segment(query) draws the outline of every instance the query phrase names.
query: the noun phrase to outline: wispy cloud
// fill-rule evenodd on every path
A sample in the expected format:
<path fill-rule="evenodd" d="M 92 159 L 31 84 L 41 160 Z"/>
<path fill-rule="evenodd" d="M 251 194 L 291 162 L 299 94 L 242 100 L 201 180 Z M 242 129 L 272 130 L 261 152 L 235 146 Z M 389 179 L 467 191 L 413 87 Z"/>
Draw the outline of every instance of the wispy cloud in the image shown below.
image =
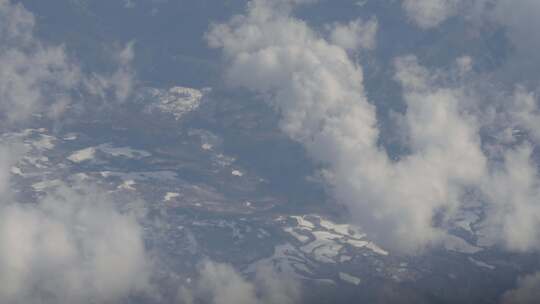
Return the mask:
<path fill-rule="evenodd" d="M 63 185 L 35 203 L 15 201 L 10 184 L 10 168 L 21 154 L 17 142 L 0 145 L 0 282 L 0 303 L 108 303 L 117 302 L 133 294 L 148 289 L 151 267 L 142 239 L 142 231 L 136 216 L 128 211 L 122 211 L 114 200 L 93 185 Z M 80 89 L 86 77 L 75 61 L 69 59 L 63 47 L 47 44 L 34 36 L 35 18 L 22 5 L 0 0 L 0 110 L 4 124 L 21 126 L 32 120 L 35 115 L 55 120 L 60 119 L 69 106 L 85 100 L 73 98 L 75 91 Z M 114 88 L 116 98 L 120 100 L 126 99 L 131 89 L 131 70 L 127 67 L 134 56 L 129 44 L 119 55 L 120 71 L 103 81 Z"/>

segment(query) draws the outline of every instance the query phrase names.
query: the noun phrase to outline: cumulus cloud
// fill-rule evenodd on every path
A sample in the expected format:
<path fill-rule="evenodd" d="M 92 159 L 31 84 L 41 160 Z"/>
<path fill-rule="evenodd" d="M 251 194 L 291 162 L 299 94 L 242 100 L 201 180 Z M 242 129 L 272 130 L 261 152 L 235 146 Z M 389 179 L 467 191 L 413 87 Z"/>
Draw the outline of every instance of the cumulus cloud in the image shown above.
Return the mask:
<path fill-rule="evenodd" d="M 485 152 L 481 133 L 486 127 L 487 112 L 473 108 L 479 95 L 465 83 L 457 84 L 440 72 L 423 67 L 414 56 L 401 56 L 394 61 L 395 79 L 401 86 L 406 107 L 405 113 L 397 115 L 409 152 L 393 160 L 378 142 L 379 135 L 376 106 L 368 101 L 364 94 L 362 69 L 349 58 L 346 44 L 326 40 L 302 21 L 292 16 L 291 10 L 276 9 L 272 1 L 257 0 L 249 3 L 246 14 L 234 17 L 229 23 L 214 26 L 206 36 L 210 46 L 223 49 L 227 64 L 226 79 L 233 86 L 245 87 L 258 93 L 281 114 L 280 128 L 288 135 L 302 144 L 314 161 L 325 166 L 323 176 L 337 201 L 346 205 L 366 231 L 389 246 L 409 252 L 443 240 L 447 235 L 445 225 L 459 209 L 467 206 L 471 190 L 477 191 L 489 210 L 485 223 L 485 233 L 511 250 L 535 250 L 538 245 L 538 190 L 540 185 L 529 145 L 500 144 L 502 159 Z M 500 130 L 516 124 L 536 133 L 536 99 L 530 94 L 517 89 L 512 103 L 506 103 L 500 110 L 505 126 L 495 119 L 491 120 Z M 472 59 L 465 56 L 457 59 L 452 73 L 462 76 L 471 73 Z"/>
<path fill-rule="evenodd" d="M 134 215 L 126 212 L 120 212 L 110 198 L 100 194 L 99 189 L 87 188 L 71 189 L 63 186 L 48 195 L 36 205 L 4 202 L 0 207 L 0 280 L 4 283 L 0 287 L 0 301 L 8 303 L 109 303 L 117 302 L 136 292 L 141 292 L 148 288 L 150 269 L 143 244 L 141 230 Z"/>
<path fill-rule="evenodd" d="M 279 275 L 271 269 L 265 268 L 258 269 L 253 283 L 244 278 L 229 265 L 217 263 L 207 260 L 200 264 L 199 271 L 199 277 L 193 286 L 181 289 L 179 295 L 179 303 L 185 304 L 198 303 L 200 302 L 212 304 L 227 304 L 231 303 L 244 304 L 291 304 L 300 302 L 300 289 L 298 283 L 292 280 Z"/>
<path fill-rule="evenodd" d="M 254 1 L 249 4 L 247 15 L 235 17 L 230 23 L 217 26 L 210 31 L 207 38 L 211 46 L 223 48 L 229 63 L 227 78 L 232 84 L 249 88 L 267 96 L 266 100 L 282 114 L 281 127 L 290 137 L 302 143 L 313 159 L 327 166 L 325 176 L 338 200 L 348 205 L 367 231 L 386 240 L 388 244 L 410 250 L 440 238 L 445 234 L 433 224 L 435 213 L 446 209 L 453 210 L 458 202 L 462 185 L 476 182 L 482 176 L 485 160 L 480 150 L 474 120 L 462 116 L 458 109 L 459 91 L 431 88 L 429 72 L 416 63 L 413 57 L 402 58 L 396 62 L 397 72 L 396 77 L 406 90 L 405 98 L 409 107 L 405 120 L 410 130 L 410 143 L 414 153 L 397 162 L 392 161 L 377 143 L 379 134 L 374 105 L 368 102 L 364 94 L 362 70 L 350 60 L 344 48 L 323 39 L 303 22 L 282 11 L 274 10 L 269 1 Z"/>
<path fill-rule="evenodd" d="M 506 292 L 503 297 L 501 303 L 504 304 L 532 304 L 537 303 L 540 298 L 540 273 L 535 274 L 521 278 L 518 282 L 516 289 Z"/>

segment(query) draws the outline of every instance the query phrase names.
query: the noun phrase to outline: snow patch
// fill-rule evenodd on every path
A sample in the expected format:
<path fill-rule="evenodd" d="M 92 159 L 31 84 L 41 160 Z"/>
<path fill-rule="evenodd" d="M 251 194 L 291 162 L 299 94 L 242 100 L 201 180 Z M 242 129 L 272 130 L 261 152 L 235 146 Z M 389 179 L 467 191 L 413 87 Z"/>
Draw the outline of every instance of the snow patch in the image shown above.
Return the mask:
<path fill-rule="evenodd" d="M 361 279 L 346 273 L 340 272 L 339 275 L 339 277 L 341 280 L 354 285 L 358 285 L 361 283 Z"/>
<path fill-rule="evenodd" d="M 50 150 L 54 148 L 55 146 L 54 142 L 56 141 L 56 138 L 52 136 L 41 134 L 39 140 L 33 142 L 32 144 L 36 149 L 43 150 Z"/>
<path fill-rule="evenodd" d="M 291 216 L 291 218 L 295 219 L 300 227 L 306 228 L 309 230 L 314 229 L 315 227 L 315 225 L 311 222 L 308 220 L 306 220 L 304 216 Z"/>
<path fill-rule="evenodd" d="M 32 187 L 35 191 L 43 191 L 49 188 L 55 187 L 59 186 L 63 184 L 62 181 L 58 180 L 59 179 L 56 179 L 52 180 L 43 181 L 33 184 Z"/>
<path fill-rule="evenodd" d="M 340 238 L 339 236 L 325 231 L 312 231 L 312 234 L 315 238 L 315 240 L 306 245 L 303 246 L 299 249 L 308 254 L 312 254 L 315 260 L 325 263 L 335 263 L 335 259 L 339 254 L 339 253 L 344 246 L 334 241 Z"/>
<path fill-rule="evenodd" d="M 89 147 L 75 152 L 71 154 L 67 159 L 73 162 L 79 163 L 93 159 L 96 157 L 96 152 L 99 151 L 114 157 L 122 157 L 133 158 L 137 159 L 147 157 L 152 155 L 148 152 L 143 150 L 139 150 L 128 147 L 114 147 L 112 144 L 108 143 L 107 144 L 103 144 L 93 147 Z"/>
<path fill-rule="evenodd" d="M 23 176 L 23 173 L 21 169 L 15 166 L 12 166 L 10 172 L 15 175 L 18 175 Z"/>
<path fill-rule="evenodd" d="M 170 201 L 175 198 L 180 196 L 180 194 L 175 192 L 167 192 L 164 197 L 164 201 L 166 201 L 166 202 Z"/>
<path fill-rule="evenodd" d="M 164 113 L 169 113 L 174 116 L 175 120 L 179 120 L 188 113 L 198 109 L 205 92 L 210 89 L 196 90 L 198 89 L 176 86 L 166 90 L 152 89 L 151 94 L 153 97 L 158 99 L 157 103 L 151 105 L 149 110 L 156 109 Z"/>
<path fill-rule="evenodd" d="M 241 171 L 237 170 L 233 170 L 231 173 L 233 176 L 242 177 L 243 175 L 243 173 Z"/>
<path fill-rule="evenodd" d="M 72 141 L 77 139 L 78 137 L 78 135 L 74 133 L 69 133 L 67 134 L 63 137 L 64 142 L 65 141 Z"/>
<path fill-rule="evenodd" d="M 122 190 L 132 190 L 132 191 L 136 190 L 133 186 L 136 184 L 134 180 L 127 180 L 125 181 L 117 187 L 117 189 Z"/>
<path fill-rule="evenodd" d="M 98 146 L 95 148 L 99 150 L 102 152 L 110 155 L 114 157 L 140 158 L 151 156 L 152 155 L 148 152 L 143 150 L 139 150 L 128 147 L 114 147 L 110 144 L 103 144 Z"/>
<path fill-rule="evenodd" d="M 293 227 L 287 227 L 283 229 L 285 230 L 284 231 L 288 233 L 294 237 L 295 238 L 302 243 L 309 241 L 309 237 L 306 236 L 296 232 Z"/>
<path fill-rule="evenodd" d="M 105 178 L 112 177 L 117 177 L 123 180 L 145 181 L 146 180 L 162 180 L 164 181 L 175 180 L 177 177 L 176 173 L 172 171 L 166 171 L 144 172 L 132 172 L 128 173 L 120 172 L 104 171 L 100 171 L 100 175 Z"/>
<path fill-rule="evenodd" d="M 495 270 L 496 268 L 495 266 L 487 264 L 487 263 L 477 260 L 471 257 L 468 258 L 470 262 L 479 267 L 484 268 L 491 270 Z"/>
<path fill-rule="evenodd" d="M 95 156 L 96 150 L 97 149 L 93 147 L 89 147 L 75 152 L 66 158 L 72 162 L 77 163 L 79 163 L 84 162 L 93 159 Z"/>
<path fill-rule="evenodd" d="M 358 227 L 356 227 L 346 224 L 336 224 L 330 221 L 323 218 L 320 218 L 320 226 L 328 230 L 333 231 L 337 233 L 345 236 L 349 236 L 358 238 L 362 238 L 366 235 L 362 233 Z"/>

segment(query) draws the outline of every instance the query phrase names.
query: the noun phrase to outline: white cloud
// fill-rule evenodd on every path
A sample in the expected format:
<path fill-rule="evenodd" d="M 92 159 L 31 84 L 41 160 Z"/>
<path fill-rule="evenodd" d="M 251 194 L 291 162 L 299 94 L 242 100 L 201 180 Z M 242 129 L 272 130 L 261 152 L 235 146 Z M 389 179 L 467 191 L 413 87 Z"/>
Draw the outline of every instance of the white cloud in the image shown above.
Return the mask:
<path fill-rule="evenodd" d="M 325 166 L 324 177 L 337 201 L 347 206 L 351 213 L 367 232 L 378 238 L 387 246 L 411 252 L 446 238 L 445 224 L 454 216 L 456 211 L 468 204 L 467 194 L 474 189 L 487 205 L 488 215 L 482 226 L 487 235 L 511 250 L 535 250 L 539 248 L 540 210 L 537 206 L 540 184 L 529 146 L 515 147 L 507 142 L 496 143 L 501 152 L 495 156 L 484 151 L 480 129 L 491 130 L 493 136 L 498 138 L 497 132 L 516 126 L 525 129 L 536 137 L 538 111 L 534 95 L 518 89 L 509 103 L 483 110 L 479 109 L 478 94 L 472 84 L 447 81 L 453 77 L 470 77 L 472 57 L 460 57 L 451 71 L 454 76 L 445 76 L 446 72 L 430 70 L 420 65 L 414 56 L 403 56 L 395 60 L 395 80 L 401 85 L 407 110 L 398 116 L 409 152 L 393 161 L 378 143 L 379 132 L 374 105 L 367 100 L 364 93 L 362 71 L 348 56 L 344 44 L 337 45 L 324 39 L 304 22 L 293 17 L 290 10 L 276 9 L 272 1 L 251 1 L 245 14 L 234 18 L 228 23 L 214 26 L 207 35 L 210 46 L 223 49 L 227 66 L 226 79 L 233 86 L 245 87 L 258 93 L 281 114 L 280 128 L 290 137 L 302 143 L 313 160 Z"/>
<path fill-rule="evenodd" d="M 3 202 L 0 208 L 0 279 L 3 283 L 0 287 L 0 301 L 8 303 L 74 303 L 117 302 L 135 292 L 142 292 L 148 288 L 150 269 L 142 239 L 141 229 L 134 215 L 118 211 L 111 199 L 103 195 L 96 189 L 88 187 L 73 189 L 63 186 L 49 194 L 37 204 L 26 204 Z"/>
<path fill-rule="evenodd" d="M 267 0 L 250 2 L 247 14 L 233 19 L 230 23 L 214 27 L 207 36 L 211 46 L 223 48 L 229 65 L 227 77 L 231 84 L 246 87 L 268 96 L 266 100 L 282 114 L 281 127 L 290 137 L 302 143 L 314 160 L 327 165 L 326 178 L 338 200 L 348 206 L 367 231 L 402 249 L 413 250 L 444 236 L 444 232 L 433 225 L 434 217 L 437 212 L 456 209 L 463 186 L 478 182 L 484 172 L 485 160 L 480 148 L 475 121 L 470 117 L 463 116 L 458 107 L 463 94 L 458 90 L 433 87 L 430 72 L 418 65 L 413 57 L 404 57 L 397 61 L 396 79 L 403 85 L 408 108 L 405 119 L 409 131 L 412 154 L 397 162 L 391 161 L 384 150 L 376 144 L 379 136 L 374 106 L 367 101 L 362 84 L 362 70 L 350 60 L 344 48 L 324 40 L 303 22 L 280 10 L 274 10 Z"/>
<path fill-rule="evenodd" d="M 70 99 L 69 90 L 76 85 L 80 77 L 79 68 L 68 60 L 62 47 L 45 45 L 35 38 L 33 34 L 35 23 L 33 15 L 27 11 L 19 4 L 12 4 L 6 0 L 2 0 L 0 4 L 0 55 L 0 64 L 2 68 L 0 72 L 0 108 L 3 118 L 11 122 L 27 119 L 32 114 L 38 113 L 55 116 L 64 110 L 62 104 L 69 103 Z"/>
<path fill-rule="evenodd" d="M 538 107 L 538 100 L 536 94 L 529 92 L 523 87 L 518 86 L 515 90 L 513 96 L 510 97 L 507 103 L 507 112 L 509 121 L 513 124 L 509 127 L 515 127 L 527 131 L 536 144 L 540 144 L 540 110 Z"/>
<path fill-rule="evenodd" d="M 472 22 L 476 26 L 481 24 L 489 18 L 492 12 L 493 7 L 497 7 L 504 2 L 510 2 L 518 6 L 527 1 L 487 0 L 401 0 L 403 10 L 413 23 L 420 29 L 427 30 L 435 28 L 443 24 L 449 19 L 456 16 Z M 535 2 L 533 0 L 529 2 Z"/>
<path fill-rule="evenodd" d="M 415 22 L 417 26 L 423 29 L 428 29 L 436 27 L 447 19 L 458 13 L 458 8 L 464 0 L 403 0 L 402 6 L 408 16 Z"/>
<path fill-rule="evenodd" d="M 134 43 L 130 42 L 115 54 L 117 65 L 117 69 L 109 75 L 103 74 L 84 75 L 77 64 L 67 56 L 63 46 L 48 45 L 34 36 L 35 22 L 35 17 L 20 4 L 13 4 L 7 0 L 1 0 L 0 5 L 0 63 L 2 67 L 0 71 L 0 108 L 3 119 L 9 122 L 25 121 L 32 115 L 39 115 L 54 119 L 59 118 L 73 103 L 72 98 L 76 90 L 82 89 L 87 93 L 98 97 L 100 101 L 108 103 L 117 102 L 124 102 L 131 94 L 136 82 L 136 76 L 132 66 L 134 55 Z M 81 106 L 84 100 L 77 100 L 77 105 Z"/>
<path fill-rule="evenodd" d="M 35 203 L 17 202 L 11 192 L 9 176 L 11 167 L 21 153 L 16 143 L 0 145 L 0 283 L 0 303 L 116 303 L 135 293 L 147 291 L 151 269 L 142 238 L 142 231 L 136 216 L 128 211 L 121 211 L 112 199 L 102 194 L 101 190 L 87 186 L 70 187 L 62 185 Z M 0 0 L 0 107 L 0 112 L 8 124 L 23 124 L 31 120 L 32 116 L 43 114 L 56 120 L 73 101 L 71 97 L 85 77 L 78 66 L 68 59 L 62 47 L 46 45 L 33 35 L 35 24 L 34 16 L 21 5 Z M 118 75 L 111 78 L 119 99 L 124 99 L 130 90 L 129 77 L 121 70 Z M 129 45 L 119 56 L 119 62 L 124 66 L 128 65 L 134 55 Z"/>
<path fill-rule="evenodd" d="M 483 190 L 491 204 L 487 206 L 487 216 L 484 229 L 488 237 L 512 250 L 525 252 L 540 249 L 540 206 L 538 202 L 540 198 L 540 182 L 535 164 L 531 157 L 532 149 L 530 145 L 524 144 L 506 152 L 504 163 L 494 168 L 491 176 L 484 181 Z"/>
<path fill-rule="evenodd" d="M 362 49 L 373 50 L 376 46 L 376 36 L 378 27 L 378 23 L 376 19 L 371 19 L 365 22 L 360 19 L 352 20 L 347 24 L 343 24 L 335 23 L 331 28 L 330 40 L 335 44 L 347 50 L 358 50 Z"/>
<path fill-rule="evenodd" d="M 262 268 L 257 271 L 254 281 L 251 282 L 244 278 L 229 265 L 217 263 L 207 260 L 202 263 L 199 268 L 199 279 L 190 287 L 185 287 L 180 289 L 178 302 L 185 304 L 198 303 L 200 302 L 212 304 L 227 304 L 231 303 L 242 304 L 289 304 L 298 303 L 300 299 L 300 291 L 298 283 L 292 280 L 279 275 L 271 269 Z"/>

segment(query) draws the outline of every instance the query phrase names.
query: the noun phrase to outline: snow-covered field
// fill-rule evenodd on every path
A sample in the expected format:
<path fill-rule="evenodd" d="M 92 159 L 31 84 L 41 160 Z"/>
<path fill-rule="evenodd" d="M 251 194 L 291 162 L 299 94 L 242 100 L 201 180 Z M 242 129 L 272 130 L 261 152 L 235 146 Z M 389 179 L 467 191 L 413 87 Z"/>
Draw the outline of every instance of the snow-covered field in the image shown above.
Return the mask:
<path fill-rule="evenodd" d="M 204 95 L 209 89 L 198 90 L 196 89 L 179 86 L 175 86 L 167 90 L 162 90 L 153 88 L 149 89 L 150 93 L 157 102 L 151 104 L 146 109 L 150 111 L 157 110 L 161 112 L 170 114 L 177 120 L 179 120 L 188 113 L 198 109 L 202 100 Z"/>

